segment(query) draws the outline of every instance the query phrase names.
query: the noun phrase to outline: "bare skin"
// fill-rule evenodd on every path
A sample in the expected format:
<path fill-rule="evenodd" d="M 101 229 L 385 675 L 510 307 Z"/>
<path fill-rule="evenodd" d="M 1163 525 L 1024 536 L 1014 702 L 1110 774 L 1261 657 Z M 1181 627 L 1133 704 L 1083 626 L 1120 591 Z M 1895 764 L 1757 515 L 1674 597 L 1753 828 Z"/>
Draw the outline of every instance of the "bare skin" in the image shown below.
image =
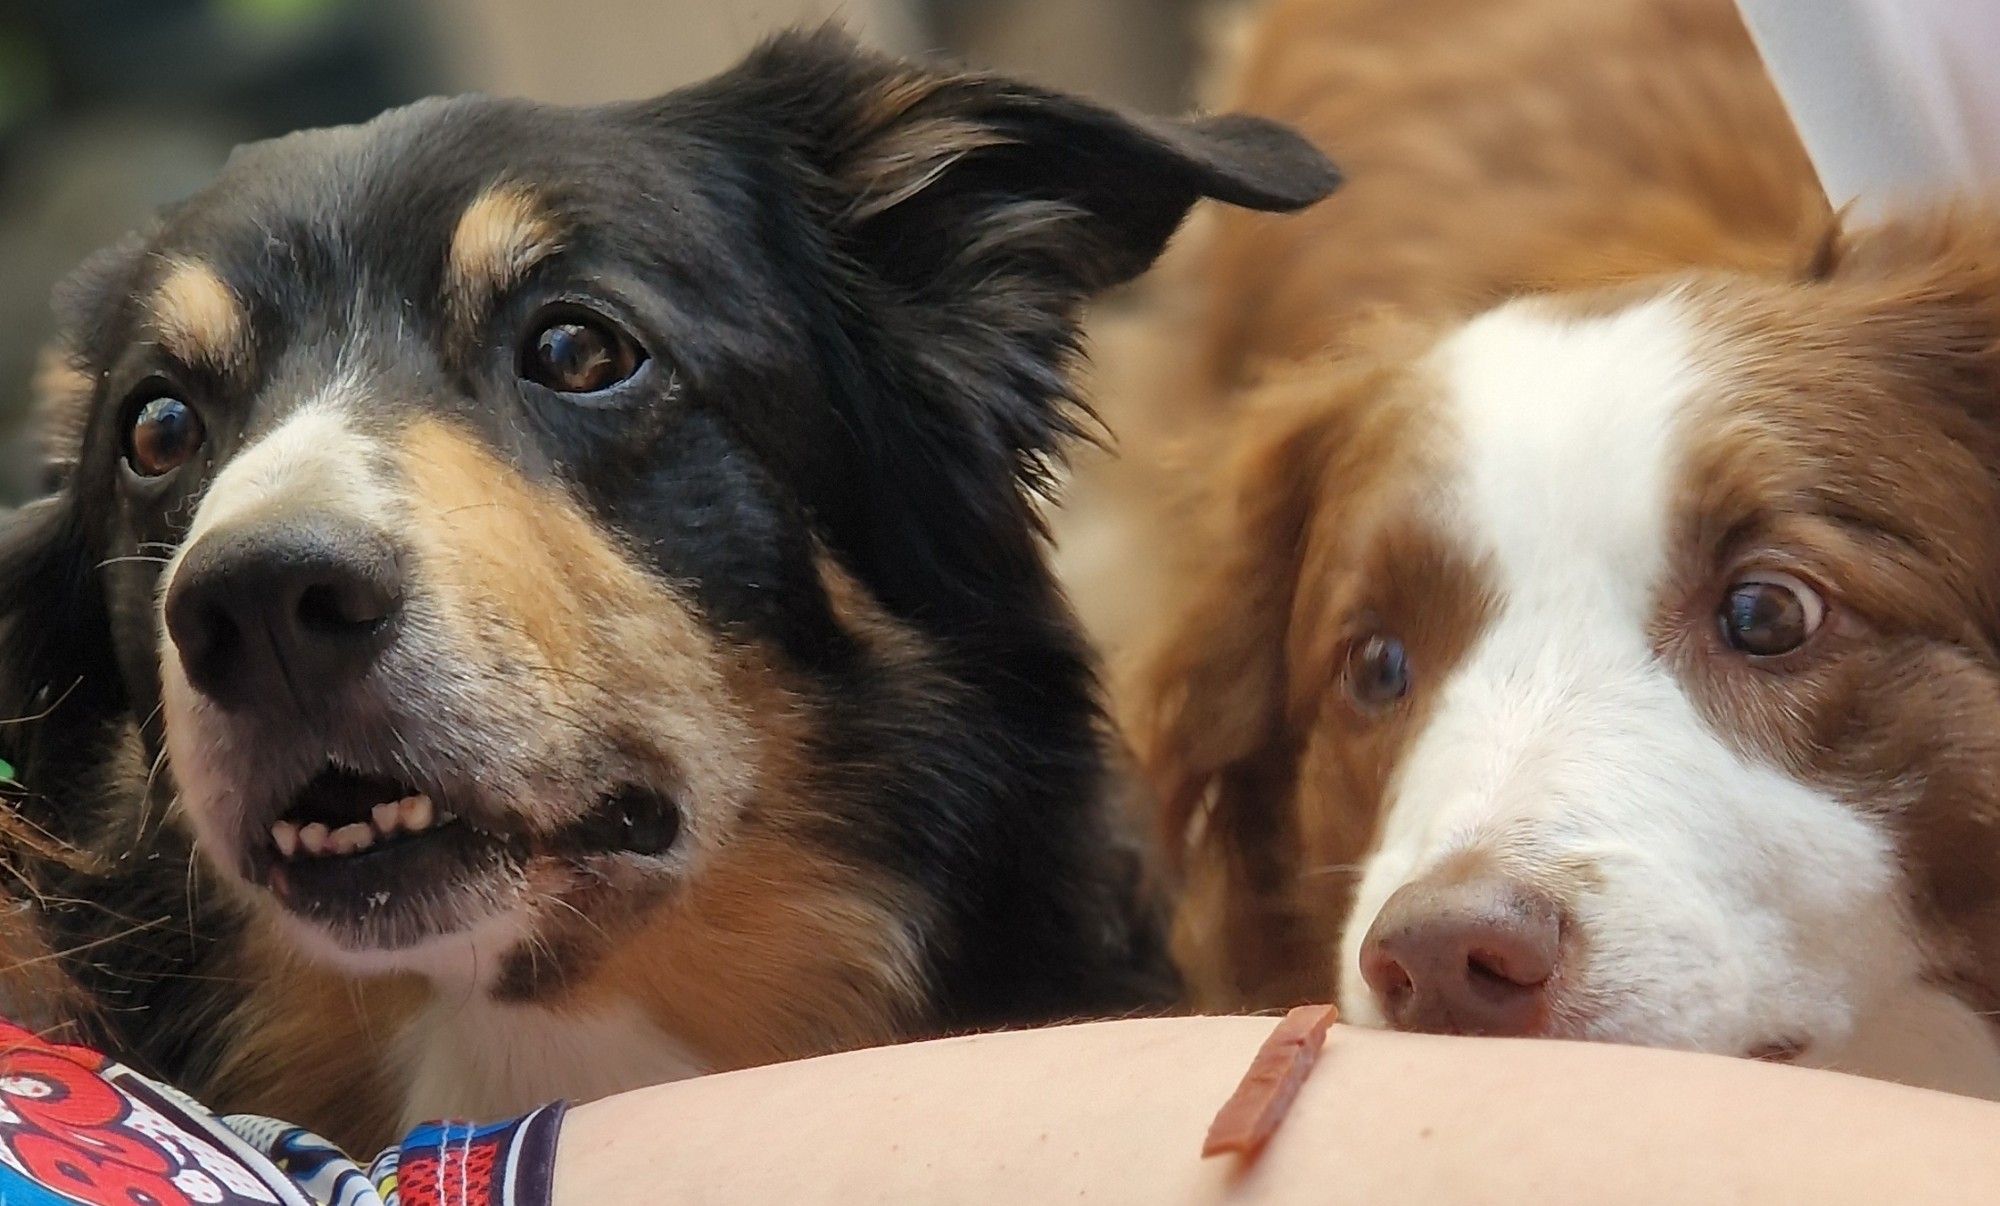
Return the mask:
<path fill-rule="evenodd" d="M 1697 1055 L 1549 1041 L 1443 1038 L 1337 1027 L 1291 1113 L 1257 1163 L 1198 1159 L 1203 1133 L 1276 1019 L 1224 1017 L 1129 1021 L 970 1037 L 847 1054 L 658 1086 L 583 1107 L 570 1114 L 557 1160 L 557 1206 L 653 1202 L 1114 1202 L 1155 1203 L 1370 1202 L 1594 1203 L 1773 1202 L 1963 1202 L 2000 1193 L 2000 1105 L 1841 1075 Z"/>

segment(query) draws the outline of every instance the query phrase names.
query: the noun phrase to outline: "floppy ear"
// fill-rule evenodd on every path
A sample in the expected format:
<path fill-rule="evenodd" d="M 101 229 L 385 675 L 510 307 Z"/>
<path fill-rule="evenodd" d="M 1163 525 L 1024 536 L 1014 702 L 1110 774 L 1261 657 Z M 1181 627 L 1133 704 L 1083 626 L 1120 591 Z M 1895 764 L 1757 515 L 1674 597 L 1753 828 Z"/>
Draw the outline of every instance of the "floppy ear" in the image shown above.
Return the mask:
<path fill-rule="evenodd" d="M 76 468 L 95 399 L 97 381 L 89 366 L 92 354 L 141 265 L 146 233 L 135 232 L 88 257 L 57 286 L 52 300 L 58 334 L 39 356 L 31 391 L 34 404 L 34 422 L 43 457 L 44 488 L 54 492 Z"/>
<path fill-rule="evenodd" d="M 141 258 L 142 237 L 136 234 L 88 258 L 55 292 L 59 337 L 45 352 L 37 380 L 37 413 L 50 495 L 0 517 L 0 754 L 13 763 L 30 792 L 28 803 L 47 798 L 71 765 L 89 760 L 87 751 L 102 739 L 102 721 L 123 707 L 123 687 L 115 662 L 102 596 L 94 587 L 82 502 L 74 481 L 96 394 L 96 381 L 86 366 L 121 304 Z M 29 817 L 60 836 L 59 818 Z"/>
<path fill-rule="evenodd" d="M 1852 230 L 1836 226 L 1821 239 L 1804 273 L 1809 288 L 1820 290 L 1816 310 L 1829 325 L 1844 329 L 1869 361 L 1933 401 L 1953 407 L 1989 431 L 2000 417 L 2000 208 L 1963 204 L 1933 208 Z"/>
<path fill-rule="evenodd" d="M 1331 163 L 1293 130 L 1259 118 L 1237 115 L 1181 120 L 1127 116 L 1078 98 L 991 76 L 953 73 L 887 62 L 849 52 L 843 55 L 852 87 L 832 109 L 823 154 L 829 175 L 848 199 L 843 221 L 868 263 L 891 280 L 938 296 L 992 288 L 991 274 L 1035 280 L 1041 288 L 1074 299 L 1129 280 L 1150 266 L 1192 206 L 1203 197 L 1265 211 L 1294 211 L 1329 195 L 1340 181 Z M 794 54 L 809 60 L 831 49 L 823 39 L 773 45 L 768 52 L 777 63 Z"/>
<path fill-rule="evenodd" d="M 1303 731 L 1290 714 L 1293 696 L 1287 661 L 1308 535 L 1334 438 L 1317 407 L 1288 407 L 1269 414 L 1223 467 L 1208 503 L 1215 527 L 1194 546 L 1214 559 L 1195 568 L 1190 591 L 1143 664 L 1125 698 L 1134 702 L 1123 720 L 1155 798 L 1161 844 L 1187 883 L 1176 933 L 1176 951 L 1205 1004 L 1222 1007 L 1281 994 L 1286 980 L 1314 981 L 1320 969 L 1308 940 L 1298 933 L 1288 902 L 1294 882 L 1291 853 L 1297 848 L 1293 804 Z"/>
<path fill-rule="evenodd" d="M 1016 592 L 1023 577 L 1038 580 L 1028 490 L 1046 487 L 1063 445 L 1087 421 L 1065 382 L 1082 302 L 1150 266 L 1191 206 L 1204 197 L 1266 210 L 1295 210 L 1330 193 L 1338 173 L 1305 139 L 1274 123 L 1243 116 L 1174 121 L 1128 117 L 1088 102 L 1014 81 L 900 62 L 864 52 L 836 33 L 821 31 L 771 41 L 719 86 L 788 133 L 787 155 L 809 164 L 836 260 L 847 270 L 844 293 L 863 302 L 850 326 L 861 364 L 896 378 L 854 384 L 843 401 L 842 427 L 861 444 L 863 481 L 873 494 L 875 583 L 891 603 L 939 602 L 939 587 L 967 601 Z"/>
<path fill-rule="evenodd" d="M 109 636 L 100 598 L 88 586 L 88 554 L 71 497 L 58 493 L 0 517 L 0 754 L 14 764 L 22 782 L 37 795 L 50 785 L 40 776 L 51 754 L 59 759 L 98 739 L 87 730 L 94 720 L 115 713 L 122 691 L 109 648 Z"/>

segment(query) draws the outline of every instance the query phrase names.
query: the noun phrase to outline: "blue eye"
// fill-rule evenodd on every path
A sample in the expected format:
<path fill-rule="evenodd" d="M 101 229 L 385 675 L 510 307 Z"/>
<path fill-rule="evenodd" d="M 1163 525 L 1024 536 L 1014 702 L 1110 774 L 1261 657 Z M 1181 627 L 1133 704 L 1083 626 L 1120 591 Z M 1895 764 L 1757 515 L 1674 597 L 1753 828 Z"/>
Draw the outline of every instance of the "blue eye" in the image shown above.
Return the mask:
<path fill-rule="evenodd" d="M 1356 705 L 1369 712 L 1385 708 L 1403 698 L 1410 689 L 1411 669 L 1405 645 L 1398 638 L 1376 634 L 1355 644 L 1350 649 L 1345 670 L 1345 689 Z"/>
<path fill-rule="evenodd" d="M 134 472 L 147 477 L 162 476 L 190 460 L 199 449 L 205 437 L 205 428 L 197 412 L 179 398 L 160 395 L 143 404 L 135 414 L 126 436 L 126 456 Z"/>

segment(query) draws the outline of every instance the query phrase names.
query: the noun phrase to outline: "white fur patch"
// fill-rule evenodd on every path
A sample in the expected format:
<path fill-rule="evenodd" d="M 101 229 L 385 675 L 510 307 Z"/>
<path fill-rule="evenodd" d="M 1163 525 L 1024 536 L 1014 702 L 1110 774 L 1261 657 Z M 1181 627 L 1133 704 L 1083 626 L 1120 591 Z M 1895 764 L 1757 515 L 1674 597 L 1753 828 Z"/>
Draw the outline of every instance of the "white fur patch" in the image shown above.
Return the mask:
<path fill-rule="evenodd" d="M 260 512 L 305 503 L 337 509 L 361 519 L 384 519 L 392 506 L 393 494 L 369 470 L 379 457 L 375 443 L 355 430 L 335 403 L 347 390 L 345 384 L 335 383 L 317 401 L 299 409 L 276 428 L 229 461 L 204 492 L 189 529 L 160 578 L 158 626 L 165 736 L 183 811 L 193 827 L 198 844 L 228 862 L 244 805 L 221 735 L 229 731 L 218 707 L 189 684 L 178 650 L 166 629 L 164 603 L 188 551 L 207 533 L 253 520 Z"/>
<path fill-rule="evenodd" d="M 392 504 L 392 495 L 370 468 L 380 460 L 378 444 L 353 428 L 348 417 L 335 405 L 323 401 L 297 410 L 275 429 L 229 461 L 203 495 L 191 527 L 181 545 L 183 551 L 209 531 L 241 523 L 263 509 L 308 502 L 319 508 L 366 520 L 385 520 Z M 343 391 L 334 386 L 326 394 L 336 399 Z M 172 579 L 171 570 L 163 579 L 163 589 Z"/>
<path fill-rule="evenodd" d="M 1872 1040 L 1860 1027 L 1941 1003 L 1918 997 L 1921 959 L 1900 903 L 1900 878 L 1889 834 L 1856 809 L 1739 754 L 1707 725 L 1649 640 L 1668 554 L 1670 493 L 1703 368 L 1693 346 L 1692 317 L 1671 296 L 1603 318 L 1566 318 L 1529 302 L 1500 307 L 1444 341 L 1432 361 L 1457 445 L 1435 518 L 1485 564 L 1496 594 L 1494 619 L 1446 681 L 1425 683 L 1438 703 L 1394 778 L 1378 849 L 1367 863 L 1340 953 L 1343 1006 L 1350 1019 L 1380 1024 L 1381 1014 L 1358 973 L 1359 948 L 1371 921 L 1394 889 L 1468 849 L 1570 900 L 1577 954 L 1556 982 L 1558 1032 L 1581 1037 L 1743 1054 L 1769 1042 L 1807 1041 L 1821 1059 L 1861 1061 Z M 1960 1025 L 1964 1058 L 1994 1063 L 1990 1033 Z M 1896 1076 L 1871 1056 L 1869 1072 Z"/>
<path fill-rule="evenodd" d="M 440 1117 L 504 1118 L 522 1113 L 558 1098 L 581 1103 L 646 1086 L 692 1077 L 708 1070 L 696 1055 L 654 1026 L 636 1007 L 625 1003 L 591 1011 L 567 1012 L 539 1007 L 495 1003 L 479 992 L 455 998 L 445 994 L 403 1035 L 404 1055 L 413 1070 L 402 1122 L 407 1127 Z"/>

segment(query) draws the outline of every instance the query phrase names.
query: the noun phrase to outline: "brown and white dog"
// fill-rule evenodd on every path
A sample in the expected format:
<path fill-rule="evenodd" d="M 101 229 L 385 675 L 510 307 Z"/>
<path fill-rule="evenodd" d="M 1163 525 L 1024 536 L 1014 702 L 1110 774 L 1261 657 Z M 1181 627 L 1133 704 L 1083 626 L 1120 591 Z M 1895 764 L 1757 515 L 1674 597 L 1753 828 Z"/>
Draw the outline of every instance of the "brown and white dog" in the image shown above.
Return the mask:
<path fill-rule="evenodd" d="M 1229 445 L 1186 532 L 1174 614 L 1123 702 L 1188 880 L 1175 943 L 1204 1005 L 1268 1005 L 1337 992 L 1349 1020 L 1431 1031 L 1572 1037 L 1784 1058 L 1996 1096 L 2000 1089 L 2000 214 L 1968 207 L 1839 233 L 1773 92 L 1727 0 L 1282 0 L 1267 11 L 1234 100 L 1316 137 L 1352 174 L 1349 189 L 1291 226 L 1217 214 L 1196 257 L 1195 320 L 1175 324 L 1178 438 Z M 1101 399 L 1113 423 L 1136 427 L 1157 394 Z"/>
<path fill-rule="evenodd" d="M 1143 120 L 1007 80 L 889 61 L 827 33 L 781 37 L 717 79 L 652 100 L 580 110 L 473 97 L 425 102 L 353 128 L 303 133 L 240 151 L 214 184 L 86 267 L 61 298 L 65 339 L 50 368 L 54 491 L 0 527 L 0 750 L 21 772 L 13 813 L 66 849 L 8 841 L 9 893 L 31 900 L 0 944 L 48 952 L 10 967 L 0 998 L 69 1016 L 93 1040 L 224 1108 L 268 1111 L 362 1148 L 424 1115 L 487 1115 L 718 1069 L 937 1032 L 1165 1005 L 1175 989 L 1136 858 L 1108 805 L 1091 662 L 1043 559 L 1035 496 L 1083 419 L 1066 382 L 1083 299 L 1146 268 L 1198 197 L 1288 210 L 1332 188 L 1332 168 L 1298 137 L 1259 119 Z"/>

